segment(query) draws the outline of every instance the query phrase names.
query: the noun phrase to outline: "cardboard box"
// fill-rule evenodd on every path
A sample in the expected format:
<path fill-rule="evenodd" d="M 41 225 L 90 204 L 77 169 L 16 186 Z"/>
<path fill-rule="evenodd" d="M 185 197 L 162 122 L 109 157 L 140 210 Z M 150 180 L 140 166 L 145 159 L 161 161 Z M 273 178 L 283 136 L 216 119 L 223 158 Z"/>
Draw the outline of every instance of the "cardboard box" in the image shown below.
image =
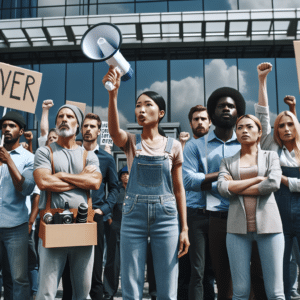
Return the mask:
<path fill-rule="evenodd" d="M 79 223 L 65 224 L 45 224 L 41 218 L 40 227 L 40 231 L 39 236 L 43 241 L 43 247 L 46 248 L 67 247 L 80 246 L 84 246 L 97 245 L 97 226 L 96 222 Z"/>

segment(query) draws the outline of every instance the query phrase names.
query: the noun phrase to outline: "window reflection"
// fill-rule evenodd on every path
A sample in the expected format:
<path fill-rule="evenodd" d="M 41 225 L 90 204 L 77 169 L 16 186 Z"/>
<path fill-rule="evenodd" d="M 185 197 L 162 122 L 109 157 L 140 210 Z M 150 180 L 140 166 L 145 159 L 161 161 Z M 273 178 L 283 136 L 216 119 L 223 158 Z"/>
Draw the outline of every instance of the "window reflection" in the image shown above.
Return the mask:
<path fill-rule="evenodd" d="M 173 12 L 190 11 L 203 11 L 203 4 L 202 0 L 191 0 L 187 1 L 169 1 L 169 12 Z"/>
<path fill-rule="evenodd" d="M 278 93 L 278 98 L 279 112 L 284 110 L 288 110 L 288 106 L 283 102 L 283 98 L 287 95 L 291 95 L 295 96 L 299 104 L 299 90 L 297 72 L 295 60 L 294 58 L 276 58 L 277 67 L 277 71 Z M 296 106 L 297 110 L 298 116 L 300 115 L 300 109 L 299 105 Z"/>
<path fill-rule="evenodd" d="M 194 106 L 199 104 L 204 105 L 204 93 L 203 70 L 203 60 L 172 60 L 171 63 L 171 119 L 172 122 L 180 122 L 182 132 L 183 131 L 187 131 L 192 134 L 189 123 L 188 116 L 190 108 Z"/>
<path fill-rule="evenodd" d="M 49 128 L 55 127 L 55 118 L 57 110 L 61 106 L 65 103 L 65 78 L 66 64 L 40 64 L 40 72 L 43 73 L 42 81 L 39 94 L 39 98 L 36 109 L 36 119 L 39 123 L 41 119 L 42 109 L 42 102 L 47 99 L 52 99 L 55 105 L 51 108 L 51 112 L 49 115 Z"/>
<path fill-rule="evenodd" d="M 259 85 L 257 71 L 257 66 L 266 60 L 260 59 L 238 59 L 239 75 L 239 81 L 240 91 L 244 97 L 246 104 L 246 113 L 255 114 L 254 108 L 254 104 L 258 102 L 258 87 Z M 273 65 L 273 72 L 269 73 L 267 81 L 268 87 L 269 105 L 271 113 L 271 124 L 273 125 L 277 112 L 276 95 L 275 72 L 274 67 L 275 63 L 274 59 L 268 59 L 267 61 Z"/>
<path fill-rule="evenodd" d="M 167 122 L 168 118 L 168 105 L 167 101 L 168 97 L 167 74 L 167 61 L 160 60 L 147 61 L 137 61 L 137 74 L 135 74 L 137 83 L 137 87 L 136 88 L 138 97 L 143 91 L 150 90 L 154 91 L 158 93 L 165 99 L 166 103 L 166 114 L 162 121 L 163 122 Z"/>
<path fill-rule="evenodd" d="M 258 0 L 251 0 L 253 1 L 245 0 L 239 0 L 239 9 L 271 9 L 272 7 L 272 0 L 262 0 L 264 1 Z M 287 0 L 283 0 L 281 1 L 285 1 Z M 230 1 L 232 0 L 227 0 Z"/>
<path fill-rule="evenodd" d="M 215 59 L 211 60 L 205 60 L 205 78 L 206 100 L 214 90 L 221 87 L 225 86 L 230 87 L 237 89 L 238 85 L 237 80 L 237 68 L 235 59 Z M 240 88 L 242 87 L 240 84 Z"/>
<path fill-rule="evenodd" d="M 105 14 L 121 14 L 134 13 L 134 4 L 98 4 L 98 13 L 96 13 L 100 15 Z"/>
<path fill-rule="evenodd" d="M 296 0 L 295 1 L 279 0 L 273 0 L 274 5 L 274 9 L 281 8 L 300 8 L 300 2 Z"/>
<path fill-rule="evenodd" d="M 44 17 L 61 16 L 65 16 L 66 13 L 65 0 L 51 0 L 51 2 L 47 0 L 38 0 L 38 9 L 37 13 L 38 17 Z"/>
<path fill-rule="evenodd" d="M 92 92 L 93 68 L 93 63 L 71 63 L 67 65 L 67 71 L 66 94 L 66 100 L 86 103 L 86 113 L 91 112 L 92 110 L 93 93 Z"/>
<path fill-rule="evenodd" d="M 136 13 L 145 13 L 162 12 L 167 12 L 167 2 L 164 2 L 140 3 L 137 2 L 136 5 Z"/>
<path fill-rule="evenodd" d="M 204 9 L 205 11 L 214 10 L 226 10 L 237 9 L 237 0 L 230 0 L 226 1 L 222 0 L 203 0 L 204 2 Z"/>

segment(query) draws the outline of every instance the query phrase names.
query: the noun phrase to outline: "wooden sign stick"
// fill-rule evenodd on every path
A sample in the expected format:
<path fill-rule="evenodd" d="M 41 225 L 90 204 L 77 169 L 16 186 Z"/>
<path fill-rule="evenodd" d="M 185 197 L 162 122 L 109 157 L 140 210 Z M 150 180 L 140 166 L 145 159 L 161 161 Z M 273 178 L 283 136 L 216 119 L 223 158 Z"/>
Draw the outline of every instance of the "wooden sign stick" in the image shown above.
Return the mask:
<path fill-rule="evenodd" d="M 2 131 L 2 135 L 1 142 L 0 146 L 3 147 L 4 141 L 4 135 Z M 7 111 L 7 107 L 4 107 L 2 118 L 3 117 L 5 116 Z"/>

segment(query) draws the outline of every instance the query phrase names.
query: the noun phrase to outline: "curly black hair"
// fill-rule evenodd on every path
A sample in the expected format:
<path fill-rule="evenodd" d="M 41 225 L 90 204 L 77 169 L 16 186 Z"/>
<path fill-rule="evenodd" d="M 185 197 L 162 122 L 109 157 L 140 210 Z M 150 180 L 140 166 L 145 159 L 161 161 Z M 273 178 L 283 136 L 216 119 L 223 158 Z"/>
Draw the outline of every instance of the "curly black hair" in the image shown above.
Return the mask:
<path fill-rule="evenodd" d="M 238 116 L 239 117 L 245 114 L 246 105 L 245 101 L 243 97 L 239 91 L 233 88 L 227 87 L 223 87 L 216 89 L 210 96 L 207 102 L 207 108 L 208 114 L 210 117 L 213 123 L 214 124 L 212 116 L 213 116 L 215 111 L 216 105 L 219 99 L 223 97 L 228 97 L 232 98 L 235 102 L 236 107 Z"/>

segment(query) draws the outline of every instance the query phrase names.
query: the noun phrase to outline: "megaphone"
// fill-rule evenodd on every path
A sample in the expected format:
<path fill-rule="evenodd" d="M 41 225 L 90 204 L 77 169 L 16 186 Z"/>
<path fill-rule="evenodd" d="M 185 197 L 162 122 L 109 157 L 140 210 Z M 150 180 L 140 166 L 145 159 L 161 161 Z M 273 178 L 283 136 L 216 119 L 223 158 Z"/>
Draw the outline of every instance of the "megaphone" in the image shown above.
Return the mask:
<path fill-rule="evenodd" d="M 119 29 L 116 25 L 109 23 L 100 23 L 93 26 L 87 30 L 84 34 L 82 38 L 81 45 L 82 53 L 90 59 L 97 61 L 106 61 L 109 66 L 113 66 L 118 68 L 121 74 L 121 80 L 126 81 L 130 79 L 133 75 L 133 71 L 130 65 L 119 51 L 122 41 L 122 35 Z M 105 88 L 110 91 L 114 89 L 114 85 L 110 82 L 108 80 L 105 84 Z"/>

